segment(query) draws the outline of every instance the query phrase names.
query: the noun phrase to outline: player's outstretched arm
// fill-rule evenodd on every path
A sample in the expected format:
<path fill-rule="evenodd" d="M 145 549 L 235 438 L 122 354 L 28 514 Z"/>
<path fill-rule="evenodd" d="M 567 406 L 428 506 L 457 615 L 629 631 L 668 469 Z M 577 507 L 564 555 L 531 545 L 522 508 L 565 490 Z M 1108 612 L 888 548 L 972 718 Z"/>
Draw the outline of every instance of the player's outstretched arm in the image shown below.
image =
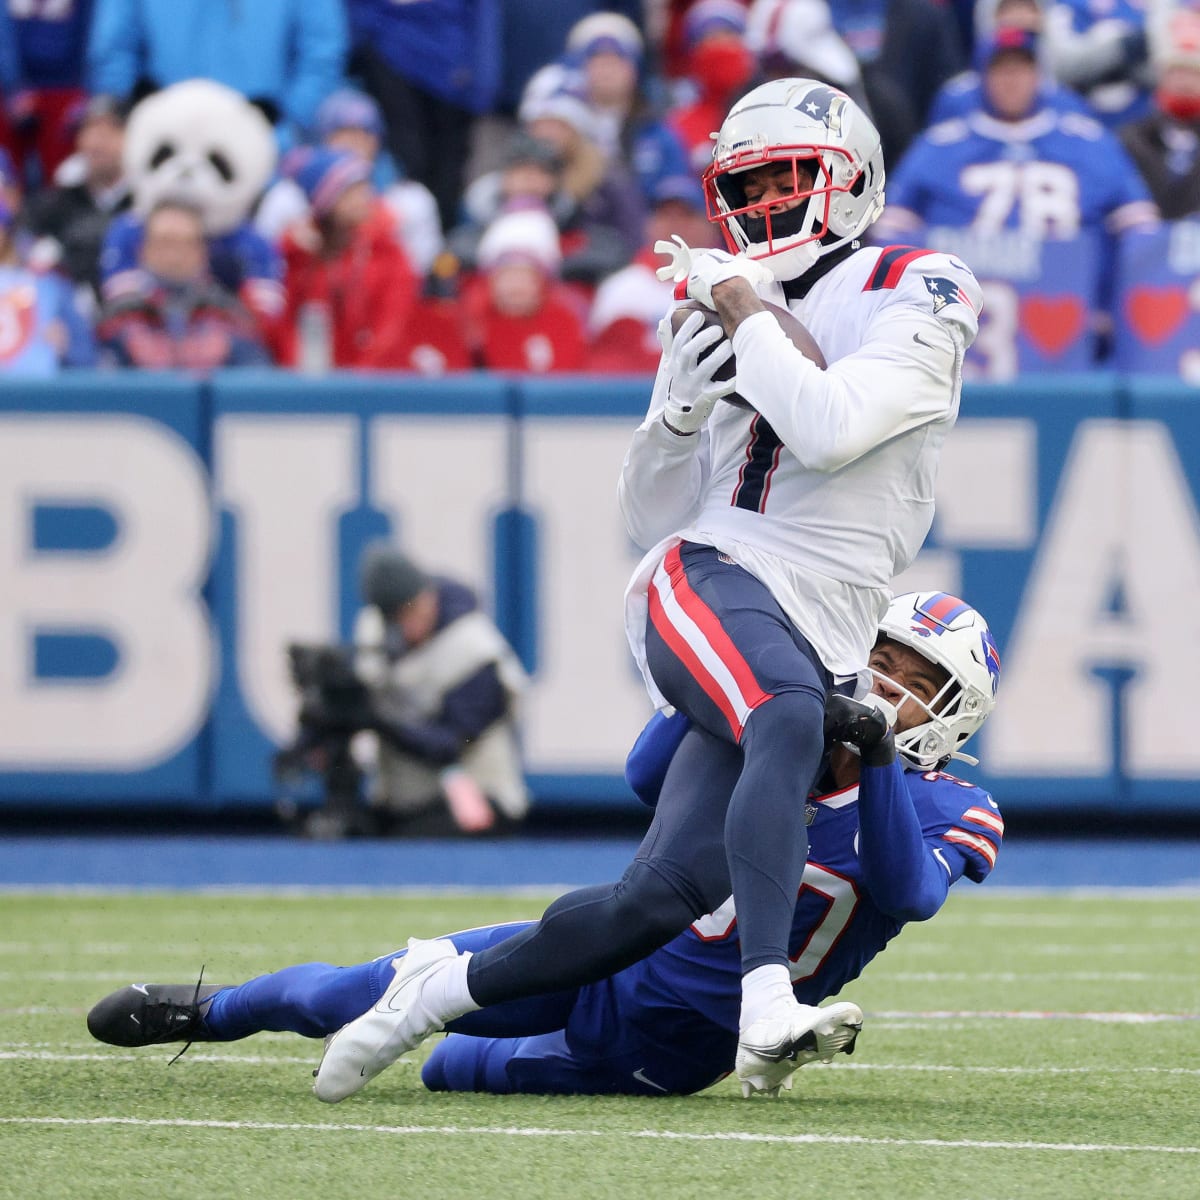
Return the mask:
<path fill-rule="evenodd" d="M 726 342 L 724 349 L 701 359 L 704 350 L 720 337 L 715 330 L 703 330 L 700 341 L 694 335 L 701 324 L 698 317 L 674 334 L 669 316 L 660 324 L 659 335 L 664 351 L 647 416 L 635 432 L 622 467 L 618 485 L 618 500 L 629 534 L 636 544 L 647 549 L 686 524 L 697 510 L 708 470 L 708 439 L 703 427 L 718 397 L 732 390 L 735 382 L 715 380 L 716 372 L 732 351 Z"/>
<path fill-rule="evenodd" d="M 837 694 L 828 700 L 825 728 L 827 737 L 853 745 L 858 750 L 861 762 L 858 808 L 860 817 L 859 856 L 864 881 L 877 907 L 899 921 L 927 920 L 943 905 L 952 881 L 950 870 L 927 842 L 897 754 L 892 731 L 884 715 L 876 708 Z"/>

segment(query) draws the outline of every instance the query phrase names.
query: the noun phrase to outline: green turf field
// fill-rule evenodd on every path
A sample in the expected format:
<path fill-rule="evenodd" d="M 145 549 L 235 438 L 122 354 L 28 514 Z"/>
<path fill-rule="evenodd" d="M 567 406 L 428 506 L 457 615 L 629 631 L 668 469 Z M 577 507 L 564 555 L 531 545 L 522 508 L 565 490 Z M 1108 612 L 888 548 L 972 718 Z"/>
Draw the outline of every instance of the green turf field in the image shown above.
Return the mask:
<path fill-rule="evenodd" d="M 731 1081 L 695 1097 L 669 1100 L 448 1097 L 423 1092 L 414 1064 L 398 1064 L 357 1097 L 329 1108 L 308 1091 L 320 1045 L 278 1033 L 224 1046 L 199 1044 L 168 1070 L 169 1048 L 123 1051 L 90 1042 L 82 1018 L 92 1002 L 124 982 L 189 980 L 203 961 L 213 982 L 231 981 L 306 958 L 348 962 L 371 957 L 411 934 L 424 935 L 537 913 L 546 897 L 157 894 L 88 896 L 0 895 L 0 1196 L 18 1198 L 341 1198 L 538 1197 L 822 1197 L 1102 1200 L 1197 1200 L 1200 1184 L 1200 901 L 1186 894 L 1083 896 L 986 892 L 953 898 L 934 922 L 909 928 L 846 992 L 867 1014 L 854 1058 L 802 1069 L 786 1098 L 743 1101 Z"/>

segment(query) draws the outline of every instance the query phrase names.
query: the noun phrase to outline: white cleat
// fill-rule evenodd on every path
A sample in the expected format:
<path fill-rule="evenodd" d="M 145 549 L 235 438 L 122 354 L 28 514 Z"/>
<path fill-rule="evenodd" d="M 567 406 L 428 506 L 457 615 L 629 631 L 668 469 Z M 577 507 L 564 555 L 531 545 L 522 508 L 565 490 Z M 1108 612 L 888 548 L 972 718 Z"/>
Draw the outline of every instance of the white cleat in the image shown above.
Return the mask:
<path fill-rule="evenodd" d="M 854 1003 L 842 1002 L 820 1008 L 799 1004 L 789 1017 L 765 1018 L 755 1022 L 740 1036 L 735 1068 L 745 1099 L 759 1092 L 772 1096 L 778 1095 L 780 1088 L 791 1090 L 793 1073 L 801 1066 L 818 1060 L 829 1063 L 837 1053 L 852 1053 L 863 1019 L 862 1011 Z"/>
<path fill-rule="evenodd" d="M 407 955 L 392 960 L 396 978 L 372 1008 L 326 1039 L 324 1053 L 315 1075 L 313 1090 L 318 1099 L 328 1103 L 337 1103 L 365 1087 L 370 1080 L 442 1027 L 442 1023 L 419 1003 L 423 983 L 438 966 L 459 955 L 451 941 L 409 939 Z"/>

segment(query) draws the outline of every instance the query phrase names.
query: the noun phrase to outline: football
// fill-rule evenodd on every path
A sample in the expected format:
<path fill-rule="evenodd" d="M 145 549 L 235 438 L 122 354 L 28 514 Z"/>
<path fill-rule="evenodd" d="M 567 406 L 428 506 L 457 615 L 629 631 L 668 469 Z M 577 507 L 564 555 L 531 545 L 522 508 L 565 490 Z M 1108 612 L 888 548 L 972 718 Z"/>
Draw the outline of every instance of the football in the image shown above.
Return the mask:
<path fill-rule="evenodd" d="M 765 307 L 772 314 L 791 342 L 806 357 L 823 370 L 827 365 L 822 351 L 804 324 L 787 309 L 767 301 L 763 301 Z M 678 306 L 672 313 L 672 329 L 676 333 L 692 312 L 699 311 L 705 316 L 705 327 L 712 325 L 722 327 L 719 314 L 694 300 L 688 300 Z M 718 373 L 717 378 L 728 379 L 736 373 L 736 361 L 732 356 Z M 735 392 L 724 398 L 727 402 L 739 407 L 752 410 L 752 406 L 739 393 Z"/>

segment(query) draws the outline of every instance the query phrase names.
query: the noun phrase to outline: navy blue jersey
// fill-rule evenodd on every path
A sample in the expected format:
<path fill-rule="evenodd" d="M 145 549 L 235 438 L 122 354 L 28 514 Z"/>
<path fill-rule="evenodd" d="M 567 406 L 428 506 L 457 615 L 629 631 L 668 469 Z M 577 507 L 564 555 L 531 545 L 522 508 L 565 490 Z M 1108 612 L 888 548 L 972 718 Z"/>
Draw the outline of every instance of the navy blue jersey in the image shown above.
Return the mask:
<path fill-rule="evenodd" d="M 932 860 L 948 885 L 965 875 L 977 883 L 986 878 L 995 863 L 1004 828 L 999 809 L 986 791 L 945 773 L 894 770 L 872 771 L 872 783 L 894 789 L 897 803 L 909 802 L 920 824 L 920 847 L 908 862 L 893 854 L 885 868 L 867 872 L 860 857 L 859 785 L 810 800 L 810 852 L 795 910 L 790 941 L 791 972 L 798 1001 L 818 1005 L 853 980 L 902 928 L 904 920 L 881 907 L 876 898 L 892 888 L 885 875 L 912 873 Z M 712 1021 L 728 1029 L 737 1030 L 742 969 L 733 900 L 701 919 L 650 959 L 656 981 Z"/>
<path fill-rule="evenodd" d="M 1072 238 L 1085 229 L 1106 228 L 1111 234 L 1154 219 L 1157 211 L 1135 165 L 1115 137 L 1094 120 L 1081 114 L 1044 108 L 1029 118 L 1017 123 L 1002 122 L 980 112 L 933 126 L 914 142 L 888 181 L 888 209 L 882 220 L 905 230 L 917 222 L 930 226 L 971 227 L 981 231 L 1016 229 L 1035 238 Z"/>

